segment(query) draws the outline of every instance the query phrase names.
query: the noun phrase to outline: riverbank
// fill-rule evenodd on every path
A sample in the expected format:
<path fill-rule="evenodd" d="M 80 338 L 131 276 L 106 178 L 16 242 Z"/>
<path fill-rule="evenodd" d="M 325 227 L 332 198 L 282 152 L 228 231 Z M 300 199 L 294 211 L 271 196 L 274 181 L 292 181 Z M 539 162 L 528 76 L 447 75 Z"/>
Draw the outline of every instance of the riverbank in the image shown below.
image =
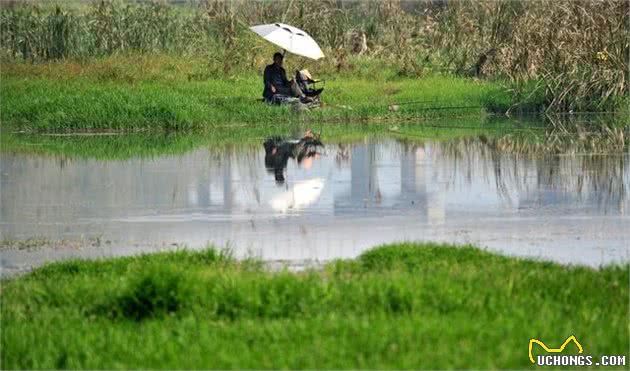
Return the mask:
<path fill-rule="evenodd" d="M 628 266 L 613 266 L 596 270 L 497 256 L 472 247 L 455 247 L 430 244 L 397 244 L 366 252 L 355 260 L 334 262 L 315 272 L 269 272 L 257 260 L 234 261 L 228 254 L 211 249 L 198 252 L 182 251 L 95 261 L 71 261 L 47 265 L 25 276 L 3 281 L 2 319 L 2 360 L 4 368 L 133 368 L 137 367 L 234 368 L 433 368 L 521 368 L 529 366 L 527 343 L 531 337 L 556 345 L 575 334 L 587 354 L 625 354 L 628 348 L 627 332 Z"/>
<path fill-rule="evenodd" d="M 369 76 L 329 76 L 326 81 L 323 108 L 302 114 L 295 113 L 288 107 L 269 106 L 261 102 L 261 77 L 253 72 L 216 79 L 200 74 L 203 69 L 202 60 L 180 61 L 172 57 L 154 56 L 135 61 L 133 57 L 113 57 L 80 64 L 71 61 L 42 64 L 2 63 L 3 77 L 0 108 L 3 127 L 11 131 L 43 132 L 170 130 L 212 130 L 218 126 L 229 124 L 284 124 L 292 122 L 331 123 L 362 121 L 398 120 L 413 117 L 434 117 L 446 115 L 482 115 L 489 111 L 506 111 L 512 103 L 507 90 L 498 84 L 478 80 L 437 75 L 416 79 L 391 76 L 385 71 Z"/>

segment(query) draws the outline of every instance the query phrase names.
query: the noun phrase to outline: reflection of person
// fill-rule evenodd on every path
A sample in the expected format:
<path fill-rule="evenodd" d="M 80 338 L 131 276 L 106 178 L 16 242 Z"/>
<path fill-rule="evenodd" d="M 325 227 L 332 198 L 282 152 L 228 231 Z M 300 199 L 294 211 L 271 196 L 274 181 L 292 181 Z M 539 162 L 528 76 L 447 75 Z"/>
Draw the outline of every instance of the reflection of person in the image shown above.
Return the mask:
<path fill-rule="evenodd" d="M 275 53 L 273 57 L 273 63 L 265 67 L 264 74 L 264 87 L 263 96 L 266 100 L 271 101 L 274 95 L 278 94 L 291 97 L 298 97 L 303 101 L 309 100 L 300 89 L 297 83 L 293 79 L 288 81 L 286 71 L 283 67 L 283 55 L 280 53 Z"/>
<path fill-rule="evenodd" d="M 274 173 L 275 179 L 278 184 L 283 184 L 285 180 L 284 175 L 284 170 L 287 166 L 289 158 L 296 159 L 298 163 L 309 169 L 312 165 L 312 161 L 318 156 L 317 147 L 323 145 L 321 141 L 316 138 L 309 129 L 302 138 L 298 140 L 287 140 L 280 137 L 271 137 L 264 142 L 265 154 L 265 166 L 269 171 Z"/>

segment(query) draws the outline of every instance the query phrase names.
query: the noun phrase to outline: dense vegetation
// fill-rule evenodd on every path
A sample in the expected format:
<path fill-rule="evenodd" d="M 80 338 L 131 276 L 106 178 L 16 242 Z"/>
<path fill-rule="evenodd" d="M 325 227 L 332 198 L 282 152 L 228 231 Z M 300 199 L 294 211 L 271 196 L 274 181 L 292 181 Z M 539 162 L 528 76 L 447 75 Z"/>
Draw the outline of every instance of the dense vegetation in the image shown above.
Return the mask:
<path fill-rule="evenodd" d="M 594 270 L 497 256 L 471 247 L 403 244 L 383 247 L 364 253 L 357 260 L 332 263 L 320 270 L 297 273 L 282 271 L 273 273 L 263 268 L 260 262 L 249 260 L 237 262 L 224 253 L 212 249 L 199 252 L 182 251 L 96 261 L 72 261 L 50 264 L 27 275 L 3 281 L 1 316 L 2 368 L 54 369 L 67 368 L 111 369 L 117 368 L 292 369 L 354 369 L 523 368 L 530 365 L 527 352 L 528 339 L 534 337 L 554 345 L 575 334 L 588 354 L 628 354 L 627 313 L 629 272 L 627 264 Z"/>
<path fill-rule="evenodd" d="M 322 1 L 300 0 L 246 2 L 239 0 L 225 2 L 208 0 L 177 6 L 162 2 L 145 2 L 139 3 L 104 0 L 89 4 L 52 2 L 39 5 L 17 1 L 4 3 L 0 12 L 2 27 L 0 46 L 3 63 L 13 63 L 19 60 L 38 62 L 62 59 L 83 60 L 123 53 L 128 54 L 164 53 L 204 59 L 204 66 L 191 74 L 190 79 L 202 81 L 260 70 L 274 49 L 247 30 L 247 25 L 283 21 L 307 30 L 323 47 L 327 57 L 320 62 L 298 61 L 323 75 L 344 74 L 368 78 L 376 71 L 386 70 L 388 75 L 418 78 L 438 74 L 476 77 L 504 82 L 512 97 L 511 102 L 529 104 L 535 101 L 538 106 L 557 111 L 597 111 L 618 109 L 627 103 L 630 50 L 629 23 L 630 5 L 623 0 L 587 1 L 438 1 Z"/>

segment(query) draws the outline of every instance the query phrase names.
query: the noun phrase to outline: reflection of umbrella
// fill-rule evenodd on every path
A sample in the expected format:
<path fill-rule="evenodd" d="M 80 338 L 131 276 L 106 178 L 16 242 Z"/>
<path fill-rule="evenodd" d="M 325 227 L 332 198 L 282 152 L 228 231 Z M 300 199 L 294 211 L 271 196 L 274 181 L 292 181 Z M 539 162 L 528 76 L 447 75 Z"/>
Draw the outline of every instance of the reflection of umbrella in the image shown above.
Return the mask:
<path fill-rule="evenodd" d="M 296 182 L 292 189 L 281 194 L 271 199 L 270 203 L 272 208 L 277 211 L 285 212 L 289 209 L 297 210 L 301 208 L 309 205 L 318 200 L 324 185 L 324 179 L 320 178 L 316 178 L 314 179 Z"/>
<path fill-rule="evenodd" d="M 280 23 L 261 25 L 250 27 L 250 29 L 266 40 L 294 54 L 317 60 L 325 56 L 324 55 L 317 43 L 305 32 L 292 26 Z"/>

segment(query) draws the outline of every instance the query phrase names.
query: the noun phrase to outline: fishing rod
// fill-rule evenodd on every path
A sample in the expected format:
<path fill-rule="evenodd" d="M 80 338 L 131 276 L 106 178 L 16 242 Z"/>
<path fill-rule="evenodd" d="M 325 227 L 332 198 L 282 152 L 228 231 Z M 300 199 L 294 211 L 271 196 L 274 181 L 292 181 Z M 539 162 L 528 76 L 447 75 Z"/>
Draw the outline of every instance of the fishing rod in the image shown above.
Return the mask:
<path fill-rule="evenodd" d="M 437 103 L 440 101 L 434 100 L 422 100 L 420 101 L 409 101 L 396 103 L 392 103 L 389 105 L 401 105 L 416 104 L 433 103 Z"/>
<path fill-rule="evenodd" d="M 360 105 L 361 108 L 368 107 L 383 107 L 387 106 L 390 111 L 396 111 L 400 106 L 418 104 L 430 104 L 441 103 L 440 101 L 434 100 L 419 100 L 415 101 L 396 102 L 387 104 L 368 104 Z M 469 109 L 486 108 L 483 106 L 447 106 L 442 105 L 438 106 L 420 107 L 424 110 L 432 110 L 455 109 Z"/>

